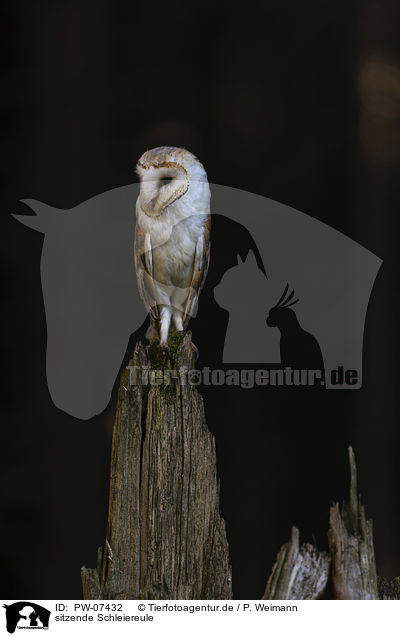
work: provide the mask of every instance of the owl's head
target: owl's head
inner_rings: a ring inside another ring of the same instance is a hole
[[[178,204],[194,213],[199,212],[204,213],[204,206],[209,203],[210,193],[206,172],[203,166],[194,155],[185,149],[165,146],[146,151],[139,159],[137,165],[137,172],[141,181],[139,201],[141,208],[145,214],[151,217],[156,217],[160,215],[170,206]]]

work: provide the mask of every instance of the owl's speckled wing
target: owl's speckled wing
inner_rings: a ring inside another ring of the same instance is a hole
[[[156,299],[156,291],[154,285],[152,257],[150,235],[145,233],[136,222],[134,249],[134,256],[136,273],[139,292],[146,308],[151,318],[156,321],[159,317]]]
[[[210,241],[211,219],[211,215],[207,214],[202,234],[198,240],[194,259],[192,279],[190,283],[190,289],[186,304],[185,311],[183,318],[183,325],[185,330],[190,319],[196,312],[199,296],[207,275],[210,258]]]

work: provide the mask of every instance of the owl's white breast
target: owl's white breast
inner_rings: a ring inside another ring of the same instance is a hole
[[[190,282],[192,275],[193,264],[197,242],[202,233],[207,214],[209,214],[209,187],[207,182],[196,184],[196,193],[192,193],[191,197],[184,196],[166,208],[163,213],[156,217],[150,217],[145,214],[138,203],[137,208],[137,222],[144,231],[149,234],[152,248],[153,266],[153,275],[156,280],[167,285],[174,285],[185,288]]]

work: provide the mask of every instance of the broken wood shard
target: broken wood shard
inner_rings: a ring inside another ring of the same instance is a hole
[[[329,545],[332,557],[332,572],[335,598],[343,600],[379,599],[373,540],[372,520],[366,520],[365,512],[357,493],[357,484],[356,465],[353,450],[349,446],[349,457],[351,478],[350,489],[350,504],[343,504],[341,512],[337,502],[330,510],[330,528],[328,534]]]
[[[395,577],[392,581],[388,581],[384,578],[378,577],[378,582],[379,598],[382,600],[400,600],[400,577]]]
[[[327,553],[318,551],[315,547],[309,544],[304,544],[299,547],[299,530],[293,526],[290,541],[283,545],[278,555],[267,584],[263,599],[287,600],[318,599],[323,595],[328,580],[330,564],[330,558]]]
[[[349,504],[343,504],[341,512],[337,503],[330,508],[330,526],[328,534],[330,556],[326,553],[321,553],[313,546],[304,543],[299,549],[299,531],[293,527],[290,541],[281,548],[266,587],[263,599],[317,599],[322,597],[327,584],[331,562],[332,580],[335,598],[343,600],[379,599],[373,540],[372,521],[367,521],[364,510],[357,492],[357,480],[356,465],[353,450],[349,446],[350,478],[350,497]],[[400,598],[400,577],[390,583],[380,581],[381,598]]]
[[[178,334],[170,345],[172,356],[171,366],[167,364],[156,350],[150,366],[143,344],[137,343],[130,366],[137,385],[130,385],[128,369],[122,373],[113,436],[107,537],[103,548],[99,550],[97,570],[81,568],[84,599],[230,599],[232,595],[231,569],[229,563],[225,524],[219,513],[219,487],[217,482],[215,441],[206,425],[202,398],[196,389],[177,378],[148,387],[144,382],[152,365],[159,373],[170,366],[175,370],[195,368],[190,334],[182,338]]]

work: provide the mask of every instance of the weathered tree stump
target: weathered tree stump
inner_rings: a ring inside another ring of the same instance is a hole
[[[122,372],[112,444],[110,491],[107,535],[104,547],[99,549],[97,569],[81,568],[84,599],[230,599],[232,595],[231,570],[229,563],[225,524],[219,513],[219,489],[216,473],[215,441],[206,425],[202,398],[196,389],[187,383],[187,373],[194,369],[194,358],[190,334],[184,336],[175,335],[170,342],[172,362],[165,362],[157,345],[150,348],[151,364],[142,344],[138,343],[128,370]]]
[[[84,599],[232,599],[232,584],[224,519],[219,515],[219,489],[216,474],[215,440],[206,426],[203,401],[197,390],[190,385],[189,376],[194,370],[194,358],[190,334],[184,336],[175,335],[169,342],[172,354],[170,362],[165,360],[156,343],[149,350],[150,362],[142,343],[137,343],[131,364],[121,375],[112,445],[108,528],[104,547],[98,549],[97,569],[81,568]],[[290,541],[282,546],[267,583],[263,599],[287,600],[318,599],[323,597],[330,577],[336,599],[394,599],[400,597],[400,577],[389,583],[384,580],[377,581],[371,521],[367,521],[358,496],[355,457],[350,446],[350,502],[340,509],[338,503],[331,506],[328,538],[330,555],[309,544],[299,545],[299,530],[292,528]]]

